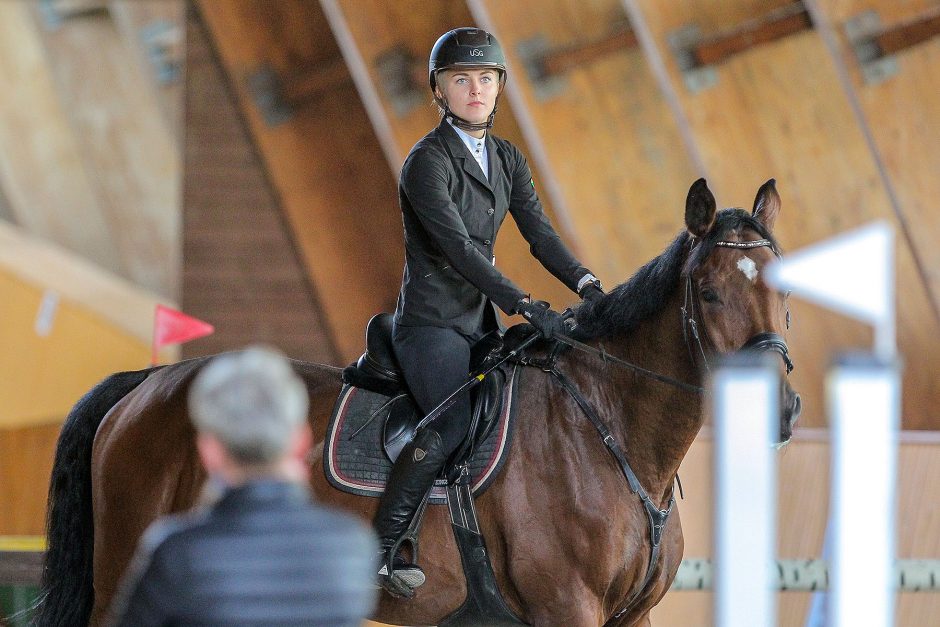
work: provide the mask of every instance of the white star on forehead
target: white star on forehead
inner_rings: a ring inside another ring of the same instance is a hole
[[[753,283],[758,275],[756,263],[749,257],[744,256],[738,260],[737,265],[738,269]]]

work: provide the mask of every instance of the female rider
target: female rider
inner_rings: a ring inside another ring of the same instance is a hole
[[[561,314],[531,302],[526,293],[495,268],[493,251],[497,234],[508,210],[535,256],[547,270],[584,299],[603,295],[599,280],[570,253],[544,214],[525,158],[514,145],[489,133],[506,76],[505,58],[498,42],[489,32],[474,28],[459,28],[442,35],[431,50],[428,80],[443,121],[414,146],[403,164],[399,184],[399,198],[403,215],[405,250],[404,276],[394,318],[393,344],[397,360],[420,410],[428,413],[468,380],[471,343],[500,325],[494,305],[508,314],[522,314],[545,338],[564,330]],[[419,432],[401,452],[391,472],[373,523],[381,545],[382,564],[379,572],[381,584],[395,596],[410,597],[426,579],[421,569],[397,553],[397,544],[446,461],[466,436],[471,414],[469,394],[464,393],[450,409]]]

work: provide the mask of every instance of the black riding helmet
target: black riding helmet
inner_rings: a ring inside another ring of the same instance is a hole
[[[436,76],[439,71],[461,67],[469,68],[492,67],[499,72],[500,92],[505,82],[507,73],[504,54],[500,45],[493,35],[484,30],[471,27],[462,27],[450,31],[441,36],[433,46],[429,60],[429,84],[433,93],[437,84]],[[474,124],[460,118],[453,114],[446,103],[435,94],[435,99],[444,112],[445,116],[450,118],[455,125],[466,130],[485,130],[492,127],[496,111],[496,106],[484,124]]]

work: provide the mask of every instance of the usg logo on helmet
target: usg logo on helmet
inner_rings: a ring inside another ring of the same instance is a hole
[[[479,56],[480,57],[484,56],[484,52],[482,50],[478,49],[474,49],[470,51],[470,56],[475,57]]]

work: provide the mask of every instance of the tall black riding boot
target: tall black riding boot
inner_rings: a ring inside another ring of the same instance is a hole
[[[381,564],[379,572],[380,584],[394,596],[411,598],[416,588],[424,583],[425,575],[418,565],[406,562],[397,552],[397,544],[408,528],[417,510],[436,479],[447,459],[440,435],[433,429],[425,428],[416,435],[415,439],[403,448],[391,471],[385,491],[380,500],[373,524],[380,543]],[[395,555],[390,554],[392,550],[396,551]],[[393,570],[389,573],[389,564]]]

